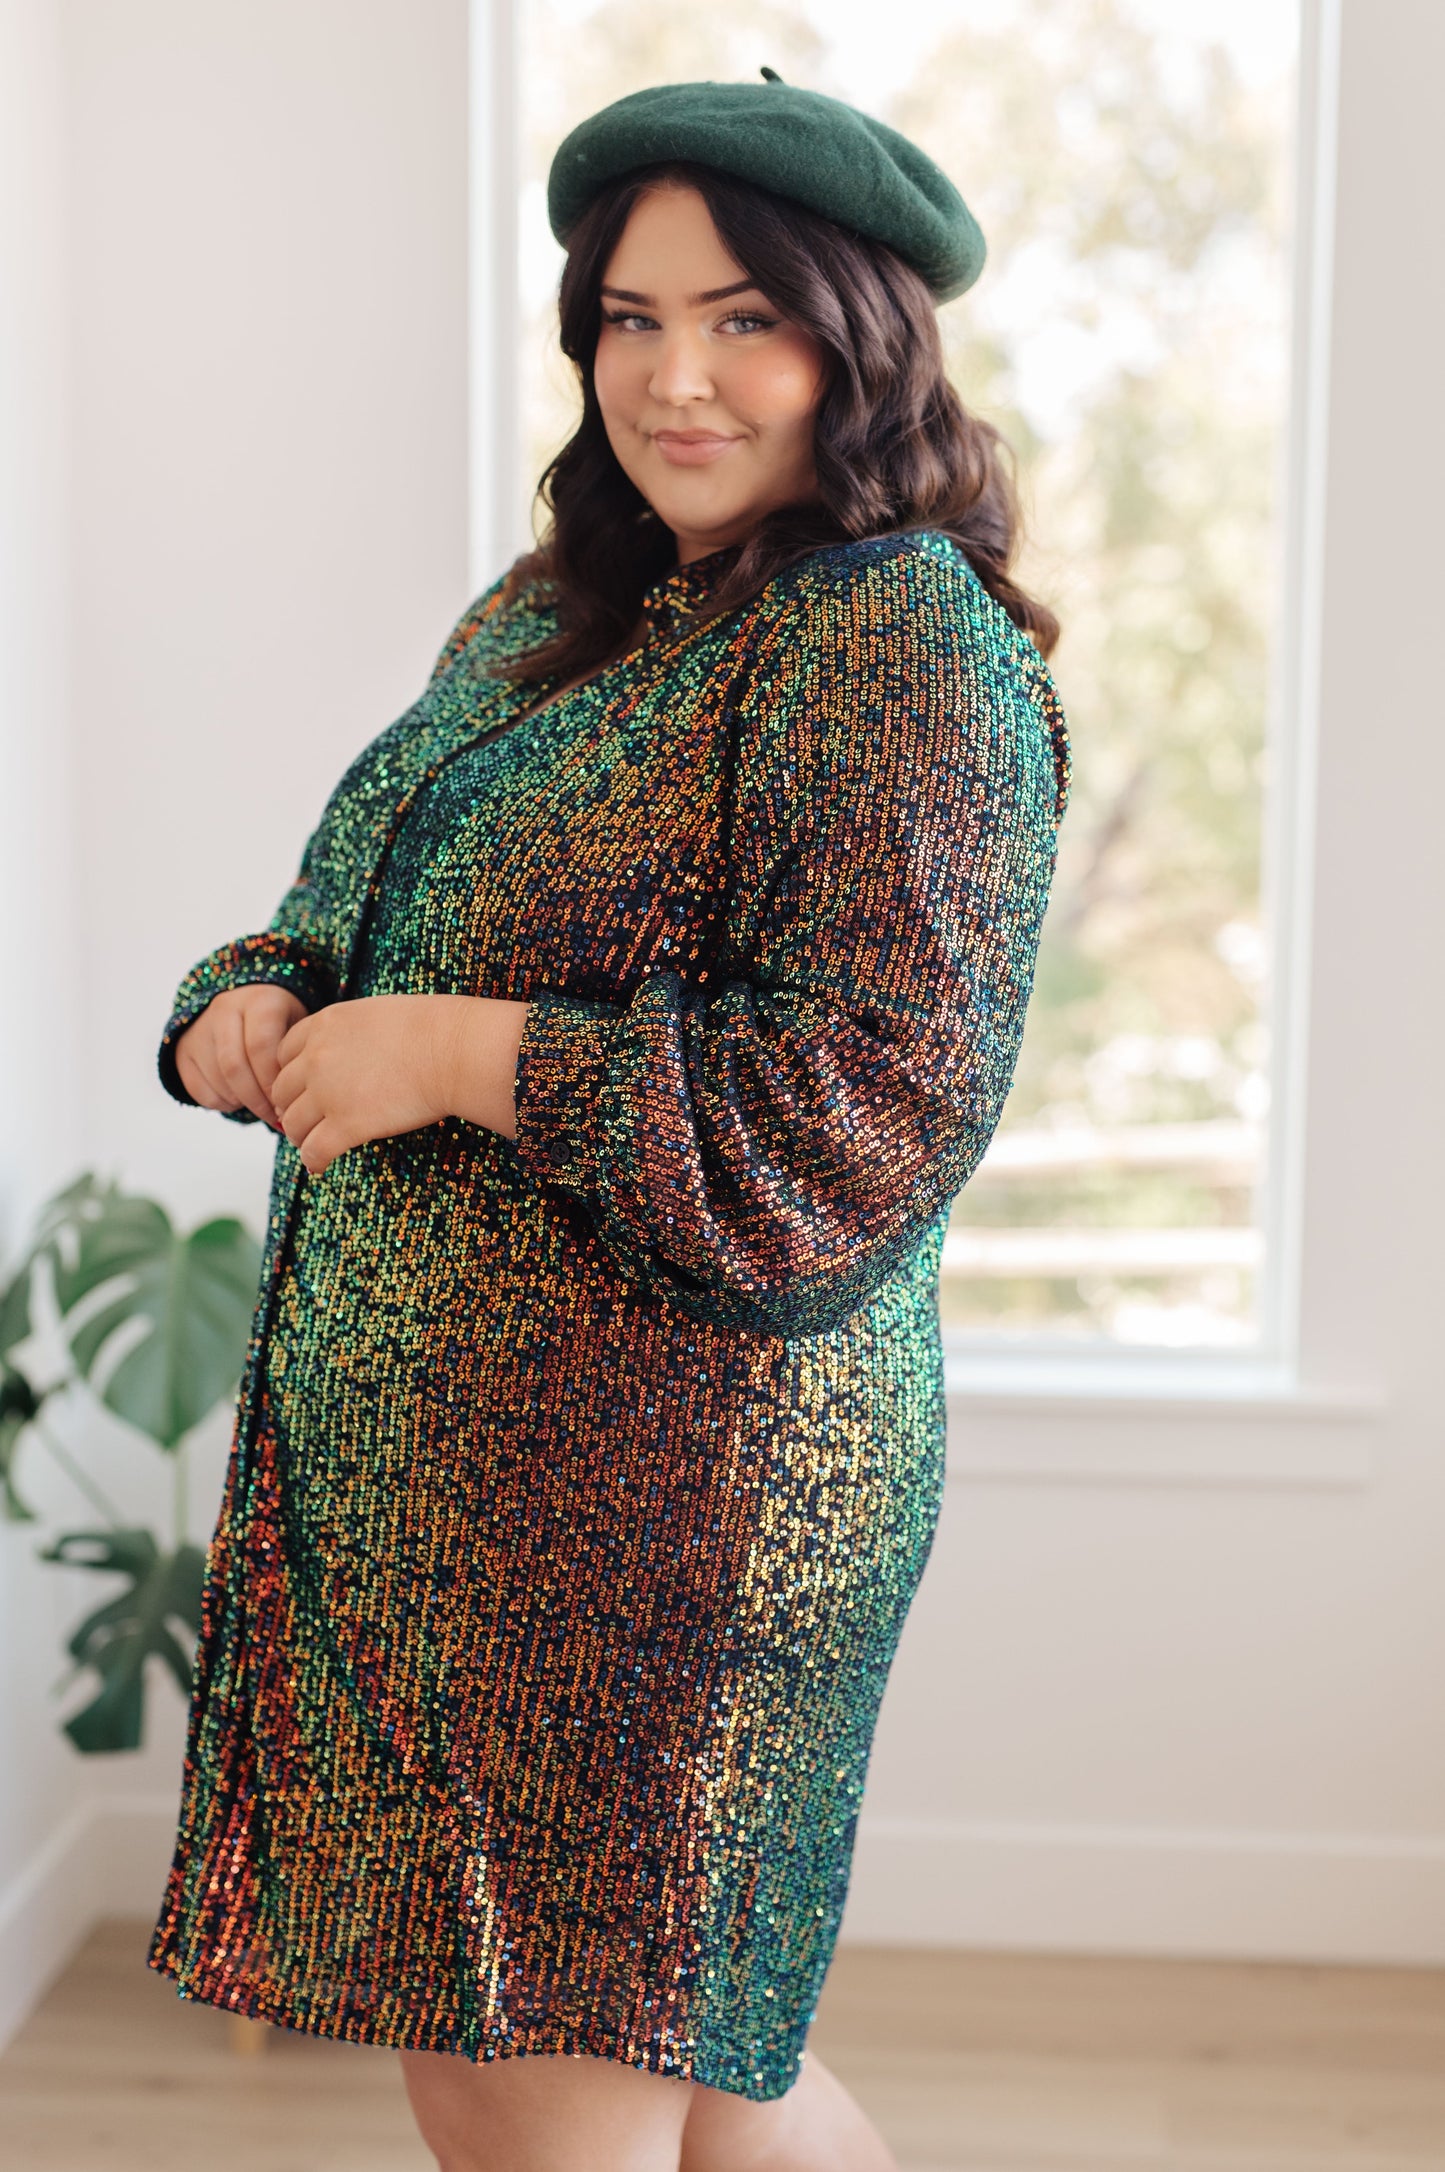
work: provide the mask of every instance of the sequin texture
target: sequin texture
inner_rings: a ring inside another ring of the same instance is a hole
[[[316,1178],[278,1141],[259,1297],[207,1577],[175,1856],[150,1959],[189,1996],[320,2034],[467,2056],[583,2051],[764,2100],[792,2083],[841,1918],[876,1714],[941,1506],[945,1417],[937,1281],[947,1211],[995,1129],[1015,1068],[1069,781],[1069,740],[1048,671],[943,535],[927,531],[816,550],[726,617],[690,623],[732,551],[681,566],[649,591],[642,647],[569,694],[488,678],[487,663],[530,647],[556,623],[544,589],[490,587],[453,631],[422,699],[359,756],[334,792],[270,928],[220,948],[184,979],[159,1053],[162,1080],[183,1101],[174,1042],[218,990],[274,980],[315,1006],[379,993],[443,991],[526,999],[514,1142],[458,1119],[349,1150]]]

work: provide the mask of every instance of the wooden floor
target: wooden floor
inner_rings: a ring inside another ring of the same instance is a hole
[[[844,1948],[837,1954],[812,2038],[888,2135],[908,2172],[1445,2172],[1445,1972],[1079,1960]],[[0,2167],[5,2172],[432,2172],[412,2131],[393,2055],[244,2024],[180,2000],[141,1963],[149,1925],[115,1922],[98,1929],[0,2062]]]

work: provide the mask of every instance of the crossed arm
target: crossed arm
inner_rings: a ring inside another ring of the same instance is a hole
[[[224,1113],[243,1108],[291,1140],[309,1173],[318,1175],[342,1152],[367,1141],[418,1129],[450,1114],[515,1138],[514,1082],[522,1031],[529,1006],[524,1002],[457,995],[388,995],[359,998],[309,1013],[297,995],[279,985],[260,983],[220,992],[177,1040],[175,1055],[182,1084],[199,1105]]]

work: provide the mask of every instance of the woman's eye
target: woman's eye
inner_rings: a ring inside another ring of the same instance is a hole
[[[772,328],[779,320],[759,312],[745,311],[734,311],[720,321],[720,327],[732,327],[745,334]],[[657,320],[639,312],[616,311],[603,310],[605,323],[628,329],[658,330]]]

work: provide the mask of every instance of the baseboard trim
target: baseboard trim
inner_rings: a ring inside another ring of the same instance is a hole
[[[20,2027],[96,1921],[108,1915],[145,1915],[158,1909],[175,1828],[175,1802],[156,1798],[102,1798],[76,1809],[57,1827],[0,1895],[0,2050]]]
[[[860,1823],[842,1938],[850,1943],[1375,1965],[1445,1965],[1445,1837],[967,1823],[866,1816]]]

